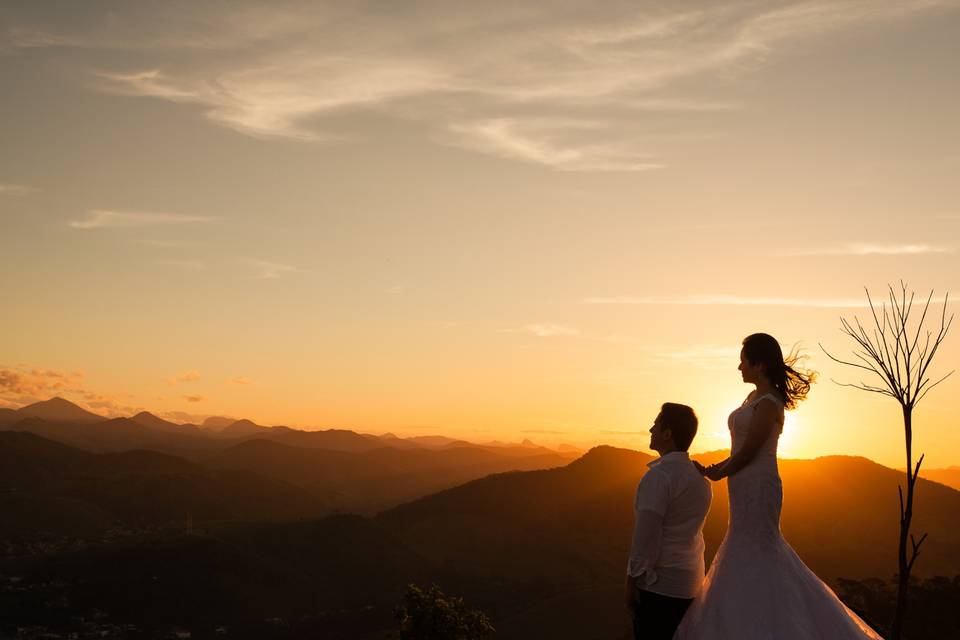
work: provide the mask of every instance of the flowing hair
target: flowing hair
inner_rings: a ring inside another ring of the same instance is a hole
[[[804,400],[817,376],[816,372],[803,369],[797,366],[798,362],[806,357],[794,350],[785,358],[776,339],[766,333],[756,333],[748,336],[742,341],[744,356],[753,365],[764,364],[765,373],[784,403],[784,407],[789,410],[795,409],[800,401]]]

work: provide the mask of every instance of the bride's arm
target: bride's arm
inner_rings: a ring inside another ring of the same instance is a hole
[[[753,414],[744,445],[734,454],[724,462],[717,466],[715,473],[708,476],[715,480],[735,474],[750,463],[755,457],[778,423],[778,408],[773,401],[765,399],[757,403]]]

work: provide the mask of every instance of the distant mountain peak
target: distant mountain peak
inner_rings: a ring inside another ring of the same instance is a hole
[[[55,396],[47,400],[34,403],[23,407],[16,411],[21,415],[27,417],[35,417],[50,421],[92,422],[105,420],[105,417],[86,410],[76,404],[58,396]]]
[[[237,419],[223,416],[210,416],[204,420],[201,426],[203,428],[216,431],[220,431],[233,424],[238,421]]]

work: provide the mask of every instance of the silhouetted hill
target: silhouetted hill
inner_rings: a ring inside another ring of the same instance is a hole
[[[204,451],[209,451],[223,446],[222,442],[212,438],[194,433],[159,430],[128,418],[102,419],[97,422],[53,422],[34,417],[24,419],[12,424],[4,425],[4,429],[28,432],[93,453],[117,452],[135,449],[149,449],[180,456],[193,457]]]
[[[154,430],[172,433],[196,435],[204,435],[204,432],[198,427],[194,425],[184,425],[175,423],[162,419],[147,411],[143,411],[129,418],[131,421]]]
[[[229,426],[238,420],[231,418],[219,416],[212,416],[207,418],[206,418],[200,426],[204,429],[215,431],[219,431]]]
[[[340,509],[363,513],[372,513],[408,500],[496,472],[560,466],[566,463],[566,458],[555,453],[546,455],[538,454],[522,457],[503,455],[478,447],[439,450],[382,448],[361,452],[332,451],[322,449],[294,447],[271,440],[256,440],[244,442],[216,453],[205,459],[205,464],[217,468],[244,469],[292,483],[314,492],[328,504]]]
[[[23,576],[35,588],[8,606],[0,595],[0,607],[13,625],[29,615],[48,620],[59,615],[51,603],[69,601],[74,609],[107,608],[111,617],[188,625],[233,625],[256,637],[380,638],[392,625],[391,612],[406,582],[437,583],[491,614],[499,638],[625,638],[626,620],[619,602],[632,522],[632,494],[651,457],[643,453],[599,446],[563,468],[496,474],[398,506],[371,520],[339,517],[301,524],[206,524],[199,535],[157,539],[139,538],[86,551],[15,560],[0,564],[0,573]],[[783,528],[788,540],[813,569],[830,583],[838,577],[887,576],[893,573],[896,541],[896,484],[901,474],[864,459],[834,456],[815,460],[780,460],[786,495]],[[69,514],[76,527],[97,517],[138,521],[149,504],[171,517],[169,494],[206,493],[197,477],[220,478],[216,473],[167,456],[142,452],[103,456],[74,451],[25,434],[5,433],[0,450],[19,452],[0,459],[39,460],[34,479],[49,473],[58,484],[57,466],[68,466],[74,493],[48,493],[66,505],[91,505],[88,511]],[[220,460],[245,465],[264,464],[264,474],[288,473],[290,482],[310,482],[318,466],[347,475],[351,462],[362,457],[394,473],[424,463],[402,451],[383,448],[361,454],[290,448],[273,441],[253,440],[230,447]],[[923,480],[918,484],[917,524],[931,535],[915,570],[921,575],[960,573],[960,492]],[[723,484],[714,484],[715,501],[705,529],[712,550],[725,530],[727,500]],[[247,504],[264,504],[267,495],[230,487]],[[264,617],[283,617],[282,626],[263,628]],[[420,455],[451,452],[416,450]],[[477,451],[462,451],[469,460]]]
[[[85,410],[73,403],[59,397],[53,398],[22,407],[15,412],[22,418],[34,417],[53,422],[94,422],[103,421],[105,417]]]
[[[467,576],[458,585],[477,602],[496,613],[498,637],[519,638],[536,634],[570,637],[614,637],[621,632],[621,613],[616,591],[622,579],[632,525],[631,503],[636,484],[651,457],[637,452],[599,446],[565,468],[490,476],[392,509],[378,516],[378,520],[414,550],[442,566],[455,566]],[[891,576],[896,570],[897,512],[896,487],[901,474],[861,458],[828,457],[815,460],[780,460],[785,492],[783,528],[786,539],[821,577],[834,585],[839,577]],[[960,573],[960,492],[920,479],[914,523],[920,531],[930,531],[930,538],[915,568],[916,575],[954,575]],[[523,584],[547,605],[515,612],[481,586],[502,583]],[[714,484],[714,504],[704,529],[711,558],[726,528],[728,502],[724,484]]]
[[[112,526],[144,526],[196,520],[246,519],[261,520],[317,517],[326,511],[324,505],[303,489],[278,480],[265,478],[245,471],[203,469],[185,460],[151,451],[132,451],[108,454],[91,454],[22,432],[0,432],[0,509],[5,515],[0,521],[0,537],[35,536],[82,536],[94,534]]]
[[[954,489],[960,490],[960,467],[956,466],[946,468],[921,470],[920,476],[930,480],[945,485]]]
[[[270,428],[258,425],[250,420],[244,419],[236,421],[225,427],[220,432],[221,435],[227,437],[244,437],[254,435],[258,435],[262,433],[270,431]]]

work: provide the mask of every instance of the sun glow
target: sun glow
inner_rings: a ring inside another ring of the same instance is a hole
[[[778,449],[778,457],[789,458],[797,456],[797,433],[801,431],[803,422],[796,412],[785,412],[784,428],[779,438]]]

